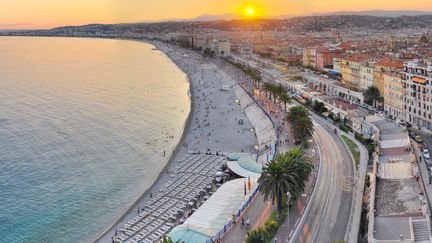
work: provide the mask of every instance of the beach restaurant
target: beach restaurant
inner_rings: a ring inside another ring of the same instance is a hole
[[[233,216],[237,219],[244,211],[251,202],[258,190],[257,179],[251,178],[250,179],[242,178],[229,181],[224,184],[200,207],[182,224],[172,229],[169,235],[174,242],[203,243],[211,242],[221,238],[225,232],[229,229],[233,222]]]

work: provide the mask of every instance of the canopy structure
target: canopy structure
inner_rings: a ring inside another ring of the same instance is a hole
[[[241,153],[233,152],[235,153],[230,153],[228,156],[228,160],[235,161],[239,160],[241,158],[245,158],[245,157],[253,159],[253,155],[249,153]]]
[[[236,214],[246,203],[249,199],[251,195],[256,189],[258,185],[257,180],[253,179],[250,180],[250,190],[248,190],[249,184],[245,179],[235,179],[224,184],[200,207],[183,224],[176,227],[169,233],[171,239],[175,242],[202,243],[206,242],[224,228],[225,224],[229,222],[232,218],[232,215]]]
[[[191,227],[187,225],[183,224],[172,229],[170,233],[170,236],[174,243],[175,242],[184,242],[203,243],[208,242],[211,238],[211,236],[202,233],[201,234],[199,229],[193,229],[193,226]]]
[[[233,172],[238,175],[246,178],[247,177],[258,179],[261,175],[262,169],[262,165],[247,157],[242,157],[244,158],[241,158],[236,161],[228,161],[227,164],[228,168]]]

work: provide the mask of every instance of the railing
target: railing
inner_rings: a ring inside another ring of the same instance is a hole
[[[251,203],[252,201],[258,193],[259,189],[259,185],[258,185],[253,192],[249,197],[245,204],[238,211],[235,215],[235,219],[232,219],[228,221],[218,233],[206,242],[207,243],[212,243],[216,241],[217,240],[221,240],[224,235],[229,231],[234,224],[234,220],[239,218],[246,210]]]
[[[272,125],[275,130],[276,131],[276,126],[274,121],[270,114],[266,111],[252,95],[239,83],[238,82],[239,87],[241,87],[248,95],[260,108],[264,113],[270,120],[272,124]],[[274,151],[272,151],[271,160],[274,158],[277,153],[277,147],[278,146],[274,146]],[[274,144],[275,145],[279,140],[279,136],[277,132],[274,133],[276,133],[276,140]]]

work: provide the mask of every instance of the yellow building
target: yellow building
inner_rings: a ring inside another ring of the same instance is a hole
[[[361,71],[361,66],[363,66],[366,62],[371,57],[365,54],[353,54],[342,58],[341,57],[340,64],[342,76],[342,83],[346,85],[349,89],[359,90],[362,76]]]
[[[403,62],[399,60],[392,60],[388,58],[384,58],[379,60],[379,61],[375,63],[373,82],[374,86],[378,88],[381,95],[381,96],[385,93],[384,80],[384,74],[389,73],[395,73],[399,72],[403,70]]]
[[[389,115],[398,120],[403,120],[404,115],[403,112],[403,85],[402,80],[400,74],[392,73],[383,73],[384,93],[383,98],[384,96],[384,111]]]
[[[303,64],[304,66],[308,66],[316,68],[316,48],[314,47],[310,47],[312,48],[304,48],[303,51]]]
[[[363,64],[360,68],[361,76],[360,85],[360,89],[362,90],[366,90],[370,87],[373,86],[374,70],[374,63],[372,62],[366,62],[364,66]]]

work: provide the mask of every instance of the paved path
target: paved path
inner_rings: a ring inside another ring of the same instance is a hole
[[[239,219],[234,227],[232,227],[228,233],[224,237],[222,240],[225,243],[235,243],[244,242],[247,232],[253,229],[255,229],[261,226],[266,222],[270,215],[273,210],[273,206],[268,202],[264,202],[263,195],[259,193],[254,200],[251,205],[246,211]],[[251,227],[248,229],[244,226],[241,225],[241,219],[242,217],[246,223],[247,216],[250,218]]]
[[[244,81],[239,83],[250,93],[255,93],[254,98],[271,116],[276,126],[277,131],[279,135],[279,142],[277,146],[278,152],[282,153],[287,151],[294,146],[291,132],[288,126],[284,120],[286,114],[282,104],[276,104],[265,96],[263,92],[260,93],[252,92],[254,88],[249,81]],[[248,211],[253,213],[243,217],[245,218],[249,216],[251,219],[252,225],[251,229],[255,229],[264,225],[264,224],[270,216],[273,208],[270,203],[265,203],[261,194],[251,205]],[[304,206],[309,199],[315,182],[315,180],[309,180],[306,187],[304,195],[299,198],[294,209],[292,210],[291,215],[299,220],[304,211]],[[247,232],[245,228],[241,227],[241,224],[236,224],[226,235],[223,239],[223,242],[242,242],[245,240]],[[237,70],[228,68],[227,72],[236,80],[247,80],[247,77],[237,71]],[[316,146],[312,143],[310,149],[307,151],[310,156],[316,156]],[[221,68],[227,69],[225,65],[220,65]],[[315,177],[316,173],[314,173],[311,178]]]

